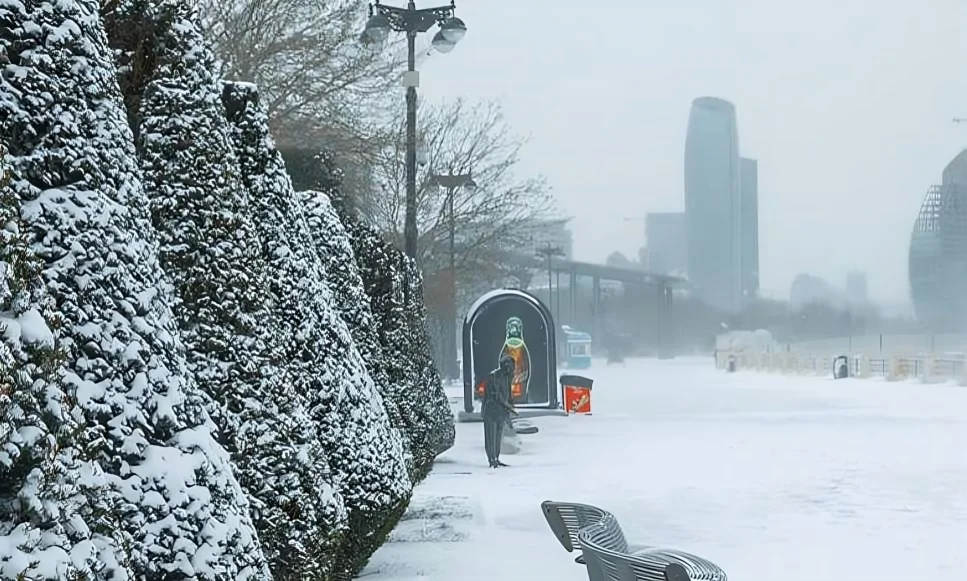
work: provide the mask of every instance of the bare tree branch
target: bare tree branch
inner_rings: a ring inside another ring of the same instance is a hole
[[[462,287],[474,286],[478,281],[504,278],[511,267],[504,258],[515,252],[526,252],[540,229],[563,227],[563,222],[556,213],[549,187],[542,176],[523,177],[518,175],[520,151],[527,141],[511,131],[498,102],[471,103],[458,100],[443,104],[422,106],[419,112],[419,125],[427,162],[418,172],[418,215],[420,257],[427,281],[433,280],[435,273],[448,269],[450,218],[448,204],[449,191],[432,185],[431,174],[472,174],[477,189],[458,188],[453,191],[453,219],[455,231],[455,273]],[[404,126],[398,122],[395,137],[377,161],[376,172],[382,195],[374,200],[372,217],[377,226],[396,240],[401,240],[405,197],[405,167]]]
[[[337,152],[339,165],[346,172],[343,187],[353,197],[367,196],[373,188],[369,165],[391,136],[384,130],[402,111],[401,75],[405,70],[405,48],[402,35],[394,42],[375,51],[357,42],[367,16],[367,2],[359,0],[201,0],[206,31],[222,62],[222,76],[229,80],[253,82],[259,86],[269,113],[272,133],[279,145]]]

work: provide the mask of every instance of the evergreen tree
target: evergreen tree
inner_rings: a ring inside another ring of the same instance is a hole
[[[381,365],[388,388],[387,399],[395,400],[413,464],[411,475],[414,482],[422,480],[429,472],[435,457],[452,446],[455,438],[454,419],[441,382],[429,355],[429,347],[422,298],[421,281],[415,269],[400,251],[382,239],[375,230],[343,212],[342,219],[347,228],[371,307],[383,357]]]
[[[175,313],[187,348],[189,364],[201,387],[213,400],[212,415],[219,429],[219,439],[232,455],[238,477],[250,500],[252,515],[275,579],[325,579],[333,557],[325,548],[330,533],[324,513],[333,508],[332,490],[327,481],[329,471],[308,422],[302,396],[267,355],[266,346],[275,339],[274,330],[262,324],[268,285],[256,227],[251,218],[248,193],[238,174],[240,170],[220,98],[221,85],[214,75],[215,59],[197,26],[197,9],[187,0],[138,0],[119,3],[110,13],[108,33],[115,47],[130,60],[120,80],[125,93],[139,92],[125,101],[138,110],[131,113],[153,221],[160,236],[160,259],[180,301]],[[135,46],[127,44],[138,38],[151,40]]]
[[[396,435],[401,441],[409,475],[413,473],[412,454],[397,400],[397,394],[393,391],[383,365],[383,354],[374,320],[347,230],[343,225],[330,198],[330,194],[338,194],[336,189],[327,193],[312,191],[300,192],[315,246],[325,265],[326,280],[333,292],[334,307],[349,329],[378,391],[372,398],[381,401]]]
[[[244,179],[252,195],[254,215],[263,228],[263,254],[269,265],[273,311],[269,323],[283,335],[274,360],[291,364],[298,390],[313,397],[311,412],[348,513],[348,531],[336,561],[335,579],[351,579],[364,565],[403,513],[412,488],[403,461],[403,451],[399,438],[395,437],[367,370],[346,325],[333,308],[334,298],[325,278],[325,267],[314,245],[302,203],[294,192],[280,155],[268,133],[267,119],[254,85],[228,82],[222,94],[229,119],[235,125],[235,141]]]
[[[25,1],[5,4],[0,13],[0,43],[7,66],[0,95],[0,137],[9,141],[13,191],[24,227],[22,232],[31,251],[41,260],[44,283],[56,306],[50,317],[61,322],[64,390],[72,391],[87,423],[101,431],[96,456],[112,489],[103,495],[88,495],[89,507],[81,512],[91,519],[114,513],[131,540],[125,548],[134,579],[267,579],[268,572],[245,497],[233,473],[228,454],[212,437],[214,426],[205,408],[209,403],[188,372],[183,348],[171,310],[171,299],[158,262],[158,248],[117,86],[117,74],[94,0]]]
[[[423,282],[421,273],[415,262],[402,253],[398,253],[402,263],[399,268],[403,272],[405,284],[403,311],[406,315],[409,338],[405,344],[409,348],[407,358],[411,361],[412,379],[412,389],[418,398],[418,403],[424,415],[424,421],[427,428],[426,438],[422,441],[425,451],[430,461],[452,447],[455,440],[455,419],[438,370],[434,364],[427,321],[427,313],[423,298]]]

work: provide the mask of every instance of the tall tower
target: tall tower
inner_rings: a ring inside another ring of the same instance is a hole
[[[742,220],[740,234],[742,243],[741,262],[741,268],[743,283],[743,296],[745,302],[751,301],[757,296],[759,288],[759,252],[757,202],[758,191],[757,172],[757,161],[752,159],[740,158],[740,183]]]
[[[684,165],[684,184],[689,278],[699,299],[714,307],[729,312],[738,312],[742,307],[743,284],[741,264],[742,248],[741,232],[742,224],[738,131],[734,104],[719,98],[701,97],[694,100],[691,107],[686,138]]]

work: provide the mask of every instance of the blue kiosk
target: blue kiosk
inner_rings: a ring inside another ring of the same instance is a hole
[[[569,369],[587,369],[591,367],[591,347],[592,339],[591,335],[585,332],[577,330],[567,325],[562,325],[561,329],[564,334],[565,343],[564,348],[564,357],[562,362],[563,366]]]

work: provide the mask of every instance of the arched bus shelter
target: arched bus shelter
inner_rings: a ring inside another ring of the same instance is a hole
[[[463,357],[464,409],[466,413],[474,413],[476,400],[482,395],[482,383],[492,370],[496,369],[501,355],[511,357],[515,363],[515,374],[512,389],[513,404],[519,409],[559,409],[555,323],[547,306],[531,294],[517,289],[496,289],[478,298],[469,309],[463,325]]]

